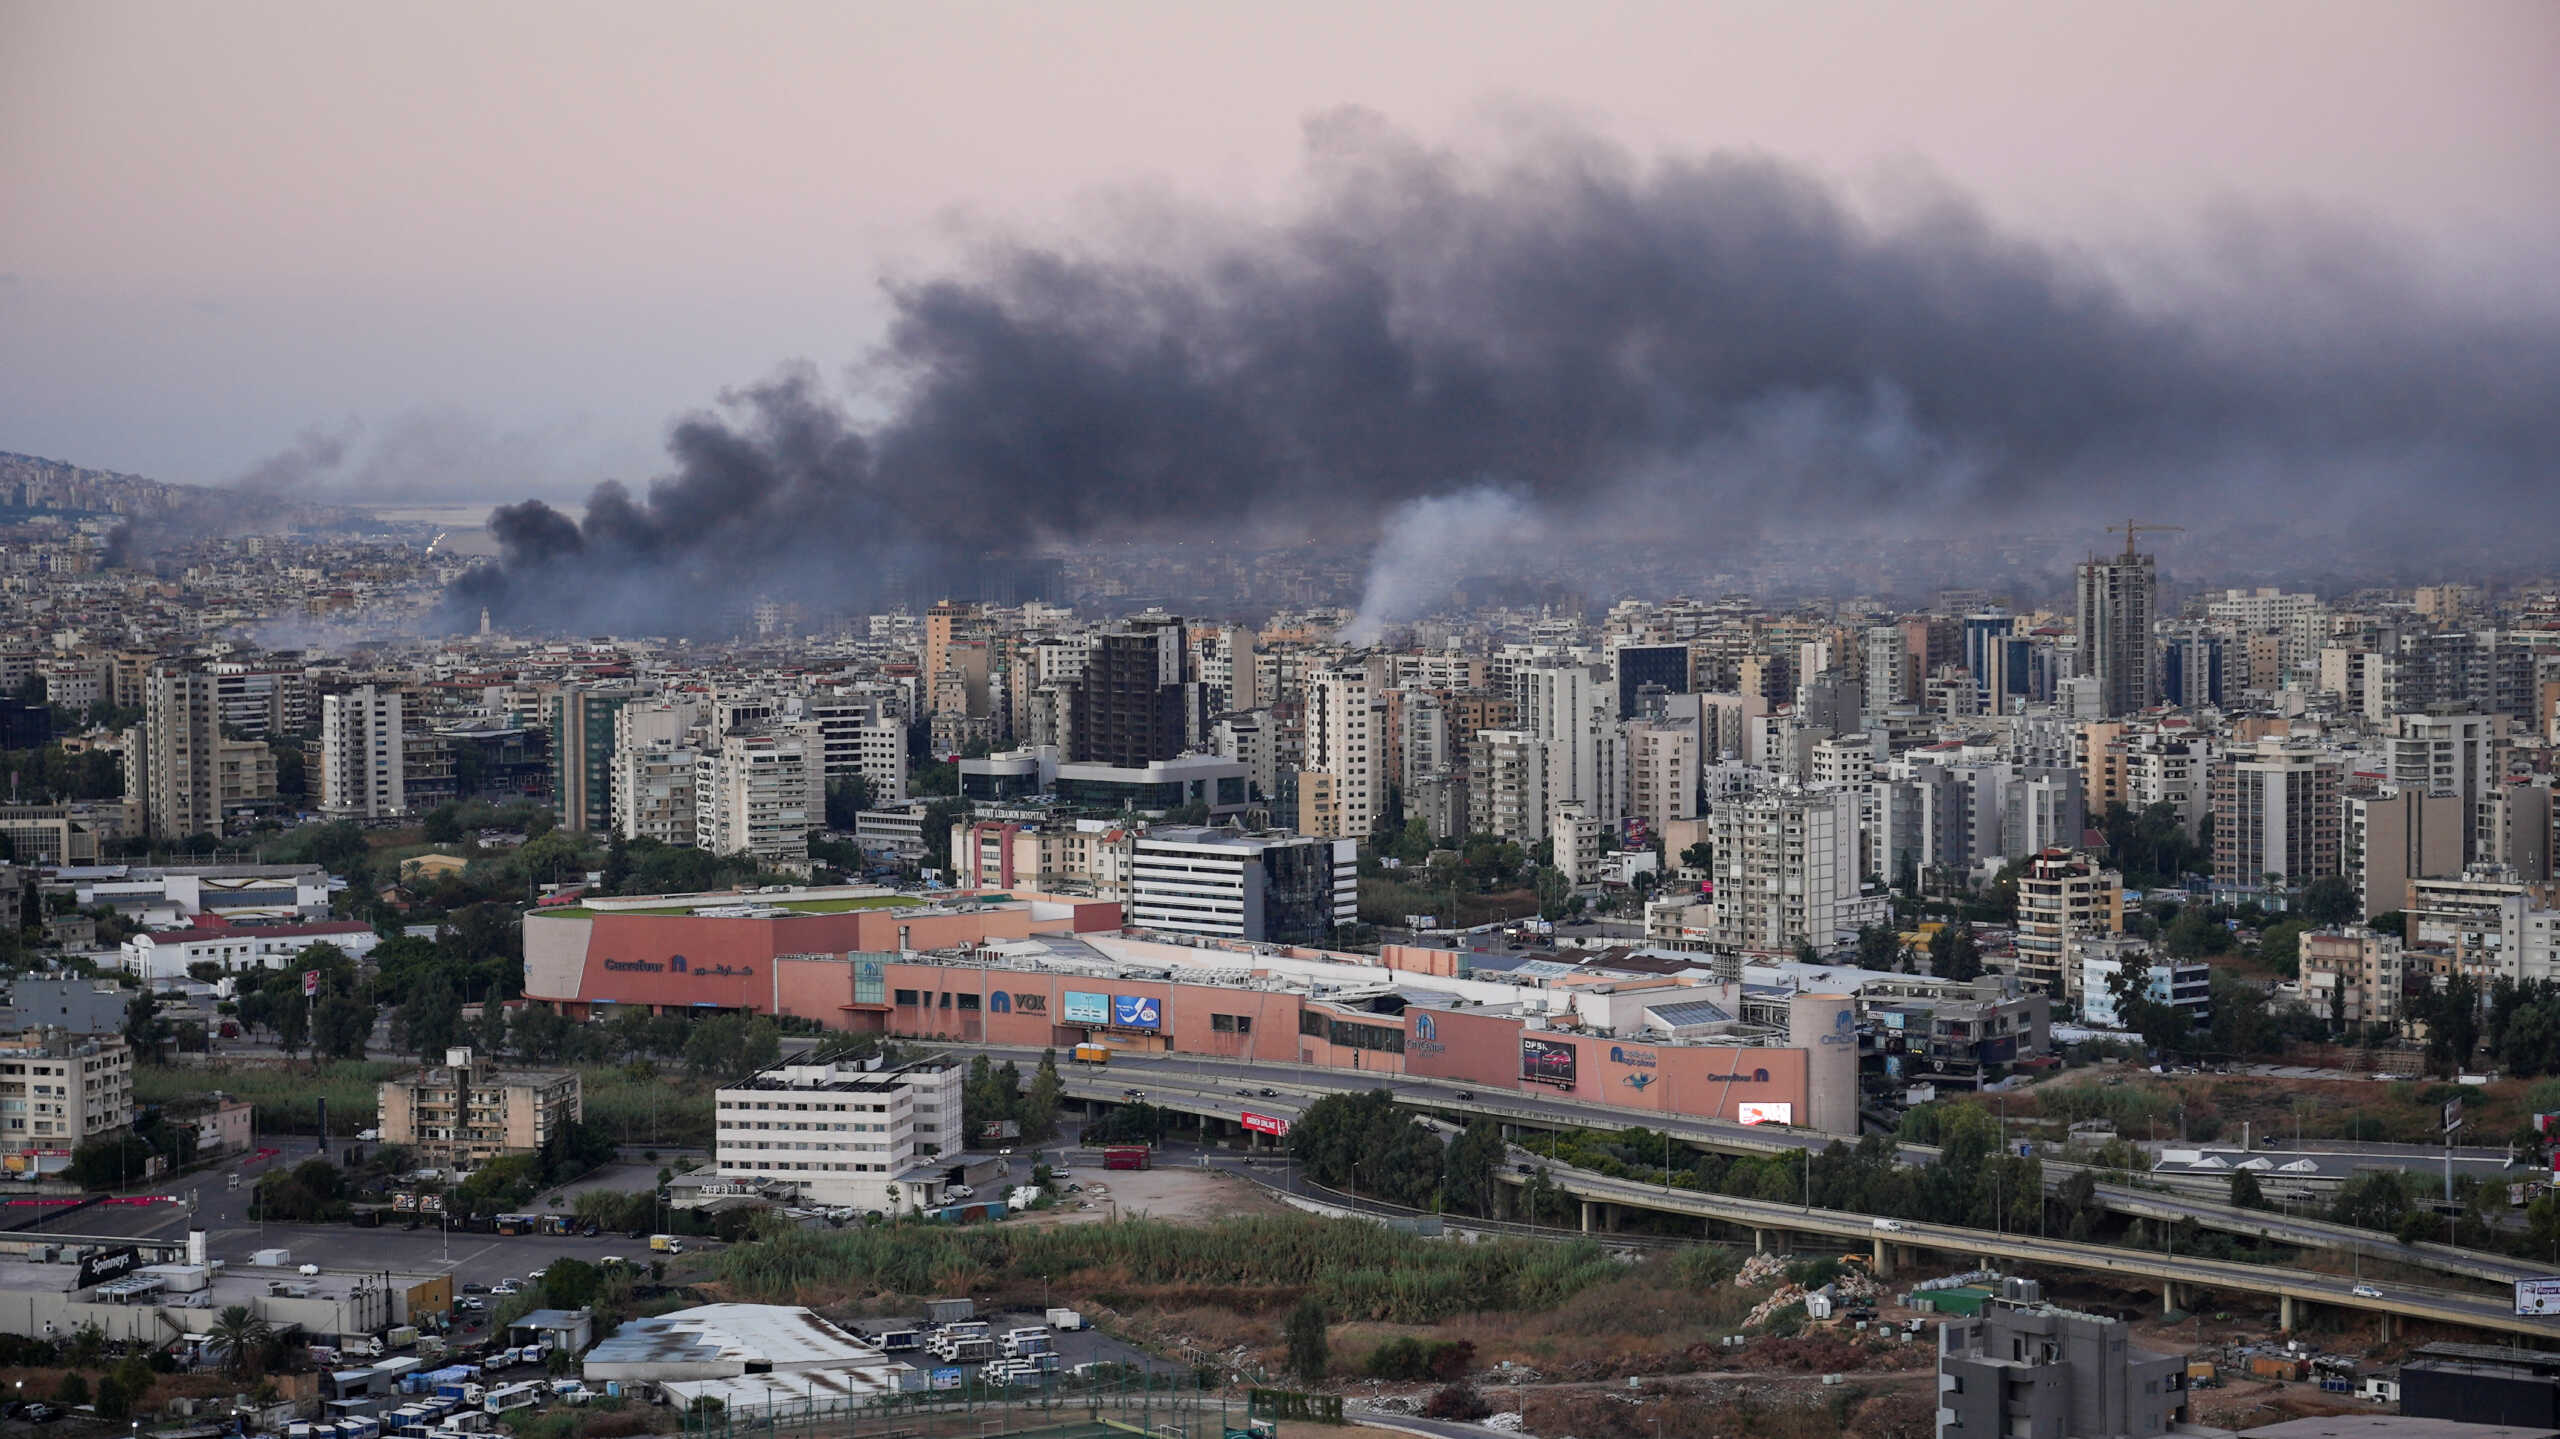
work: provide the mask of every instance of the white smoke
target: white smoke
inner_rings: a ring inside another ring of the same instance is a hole
[[[1389,516],[1373,549],[1360,608],[1336,638],[1356,647],[1380,643],[1388,626],[1422,617],[1471,569],[1484,568],[1506,571],[1516,568],[1516,549],[1535,540],[1540,528],[1534,511],[1518,494],[1488,485],[1406,502]]]

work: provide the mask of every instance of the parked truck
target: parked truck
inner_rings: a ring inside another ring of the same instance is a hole
[[[1099,1065],[1108,1063],[1112,1052],[1109,1046],[1094,1044],[1078,1044],[1074,1048],[1072,1057],[1074,1061]]]
[[[649,1243],[652,1252],[679,1255],[685,1252],[682,1240],[676,1236],[665,1234],[655,1234],[650,1236]]]
[[[1079,1312],[1070,1308],[1053,1307],[1046,1310],[1045,1319],[1050,1328],[1063,1332],[1077,1331],[1087,1327]]]
[[[1022,1359],[1050,1353],[1050,1333],[1044,1328],[1026,1328],[1008,1330],[1002,1340],[1002,1354],[1009,1359]]]

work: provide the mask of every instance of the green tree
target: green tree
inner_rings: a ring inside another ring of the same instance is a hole
[[[2316,925],[2326,927],[2349,923],[2361,917],[2361,904],[2354,883],[2343,876],[2329,875],[2313,880],[2303,891],[2301,904],[2304,915]]]
[[[1680,858],[1681,867],[1700,872],[1711,872],[1713,867],[1713,849],[1708,841],[1700,840],[1683,849]]]
[[[1947,925],[1934,936],[1931,946],[1931,971],[1937,978],[1960,981],[1978,978],[1982,972],[1979,944],[1969,923],[1958,921]]]
[[[220,1310],[210,1333],[216,1348],[222,1352],[222,1372],[235,1379],[249,1377],[254,1363],[270,1340],[271,1332],[268,1324],[245,1305],[230,1305]]]
[[[574,1310],[591,1306],[603,1288],[604,1274],[595,1266],[581,1259],[562,1257],[549,1260],[541,1283],[544,1302],[549,1307]]]
[[[54,1398],[57,1404],[66,1408],[74,1408],[91,1403],[91,1388],[84,1376],[76,1372],[69,1372],[64,1374],[55,1389]]]
[[[165,1062],[171,1026],[158,1014],[158,997],[147,987],[129,1000],[125,1011],[123,1036],[129,1048],[137,1058],[155,1064]]]
[[[461,1032],[461,1002],[448,974],[438,969],[414,984],[394,1015],[395,1038],[407,1052],[418,1055],[422,1064],[437,1064],[445,1050],[455,1044]]]
[[[1058,1116],[1063,1104],[1063,1080],[1057,1067],[1054,1049],[1044,1050],[1018,1111],[1023,1137],[1032,1140],[1044,1139],[1056,1133]]]
[[[1894,971],[1899,965],[1902,947],[1900,935],[1889,924],[1864,925],[1859,929],[1856,942],[1856,964],[1863,969],[1884,972]]]
[[[1311,1295],[1301,1301],[1289,1314],[1284,1324],[1284,1340],[1289,1370],[1306,1383],[1321,1383],[1331,1365],[1327,1332],[1329,1320],[1323,1304]]]
[[[2261,1187],[2254,1173],[2247,1170],[2239,1170],[2231,1174],[2229,1200],[2232,1207],[2244,1209],[2264,1209],[2268,1207]]]
[[[1498,1174],[1508,1148],[1493,1120],[1481,1114],[1470,1119],[1465,1129],[1447,1145],[1444,1167],[1444,1196],[1449,1207],[1484,1215],[1492,1214]]]
[[[320,1003],[313,1018],[313,1045],[315,1053],[336,1059],[362,1059],[376,1020],[375,1007],[348,995],[331,995]]]
[[[2303,920],[2287,920],[2268,925],[2261,932],[2256,952],[2260,961],[2288,978],[2299,977],[2299,940],[2314,926]]]

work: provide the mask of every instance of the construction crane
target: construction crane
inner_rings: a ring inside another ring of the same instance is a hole
[[[2107,532],[2114,533],[2121,531],[2125,536],[2125,559],[2136,558],[2136,535],[2141,532],[2184,532],[2184,526],[2138,523],[2128,518],[2126,524],[2106,526]]]

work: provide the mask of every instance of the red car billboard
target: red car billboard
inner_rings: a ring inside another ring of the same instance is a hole
[[[1568,1090],[1576,1086],[1578,1075],[1578,1049],[1570,1043],[1524,1036],[1521,1040],[1521,1078],[1523,1082],[1545,1084]]]
[[[1240,1124],[1244,1130],[1282,1137],[1288,1132],[1290,1125],[1286,1119],[1247,1111],[1240,1114]]]

